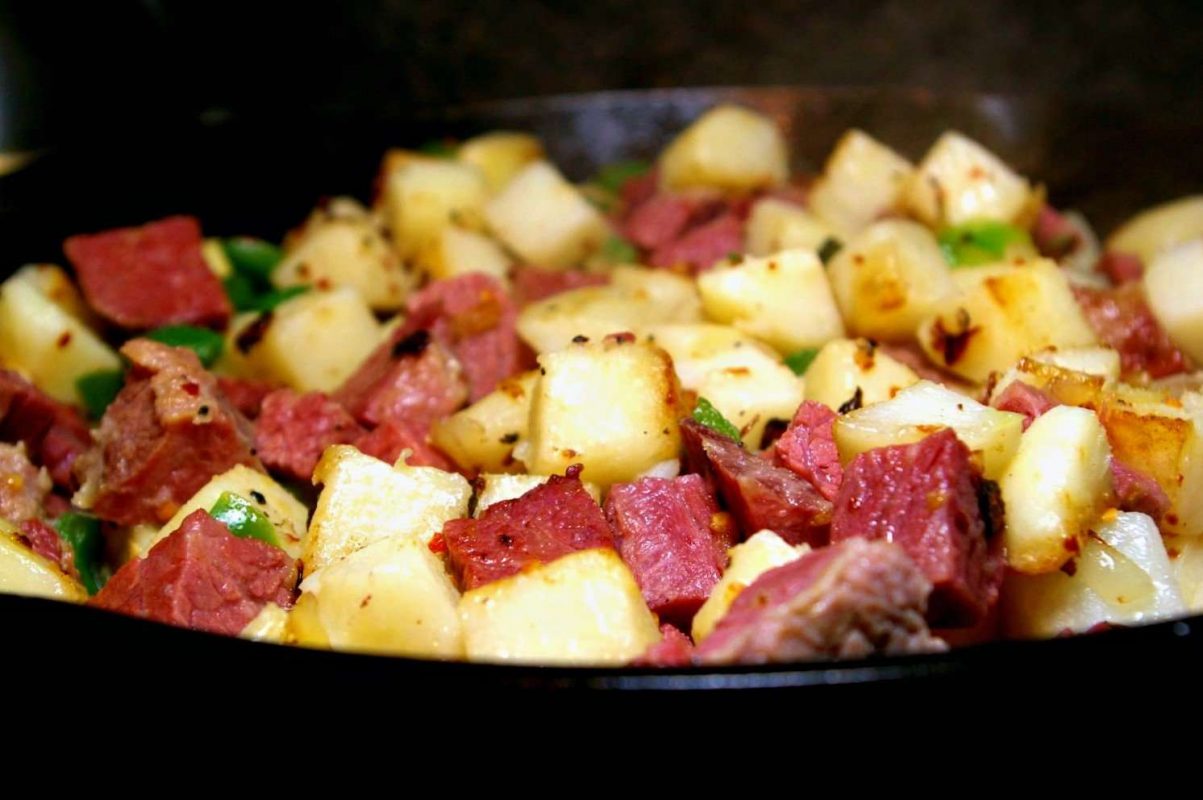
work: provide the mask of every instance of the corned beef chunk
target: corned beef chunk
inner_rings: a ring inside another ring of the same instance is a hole
[[[1072,287],[1075,297],[1095,333],[1103,343],[1120,352],[1123,374],[1146,372],[1152,379],[1188,371],[1193,367],[1190,359],[1176,347],[1153,315],[1144,298],[1141,282],[1131,282],[1113,289],[1096,289],[1080,286]]]
[[[223,327],[231,316],[232,308],[220,281],[208,267],[202,253],[203,242],[199,222],[193,217],[176,216],[136,227],[111,230],[95,234],[72,236],[65,241],[64,251],[75,268],[83,292],[89,304],[101,316],[120,327],[133,330],[143,330],[170,324],[190,324],[214,327]]]
[[[354,445],[364,453],[392,464],[396,462],[404,450],[408,449],[412,452],[407,461],[409,466],[427,466],[449,471],[456,471],[455,465],[445,454],[428,442],[426,430],[408,422],[395,420],[387,420],[370,432],[364,434]]]
[[[631,570],[650,609],[662,618],[686,626],[717,583],[727,563],[727,540],[716,537],[713,528],[718,508],[699,475],[687,475],[674,479],[647,478],[613,486],[607,497],[605,509],[620,554]]]
[[[1117,285],[1121,285],[1140,280],[1144,273],[1144,264],[1140,257],[1135,255],[1116,252],[1107,252],[1101,256],[1096,266],[1096,270],[1106,275]]]
[[[180,528],[154,546],[146,557],[126,563],[90,602],[96,606],[125,614],[193,629],[236,636],[269,602],[288,608],[292,605],[297,577],[297,563],[282,550],[253,538],[239,538],[201,509],[185,517]]]
[[[43,515],[43,504],[51,488],[51,483],[48,476],[32,464],[27,455],[24,443],[14,445],[0,443],[0,518],[15,524],[39,518]]]
[[[512,297],[519,308],[557,294],[582,287],[604,285],[609,282],[609,276],[598,273],[589,273],[578,270],[555,270],[523,265],[511,269]]]
[[[789,426],[776,442],[772,450],[774,462],[778,465],[789,469],[812,484],[828,501],[834,501],[842,479],[843,473],[834,439],[833,426],[837,417],[826,405],[812,401],[804,401],[799,407]]]
[[[942,641],[931,634],[923,617],[931,584],[900,547],[888,542],[870,542],[854,539],[810,552],[799,559],[765,573],[740,593],[710,636],[697,647],[694,660],[708,664],[754,664],[937,652],[947,648]]]
[[[688,470],[700,474],[717,492],[734,518],[744,537],[766,528],[771,529],[791,544],[807,543],[817,547],[827,543],[833,505],[809,482],[788,469],[776,466],[744,449],[741,445],[691,419],[686,419],[680,424]]]
[[[1023,428],[1025,431],[1035,419],[1052,408],[1058,405],[1057,401],[1039,389],[1016,379],[1009,384],[990,402],[995,408],[1024,415]]]
[[[319,459],[329,445],[352,443],[361,438],[366,432],[341,405],[320,392],[312,392],[300,395],[290,389],[280,389],[267,396],[263,402],[260,415],[255,424],[255,447],[258,455],[266,467],[298,481],[308,482]]]
[[[133,339],[120,349],[132,365],[126,385],[105,412],[96,435],[96,446],[77,461],[76,467],[85,484],[75,501],[103,519],[125,525],[144,523],[161,524],[171,517],[180,506],[213,477],[239,464],[262,468],[252,451],[253,428],[221,393],[213,376],[204,370],[192,350],[172,347],[146,339]]]
[[[222,392],[236,409],[250,420],[254,420],[259,416],[263,402],[270,394],[280,388],[278,385],[264,381],[251,379],[237,378],[226,376],[217,376],[218,385]]]
[[[1075,251],[1081,244],[1081,234],[1070,220],[1047,204],[1042,206],[1031,229],[1031,237],[1041,255],[1054,259],[1059,259]]]
[[[647,250],[653,250],[669,244],[680,238],[691,225],[714,216],[723,209],[721,202],[716,196],[690,195],[659,193],[632,210],[624,222],[623,232],[630,241]]]
[[[719,260],[733,253],[741,253],[744,247],[744,221],[734,213],[727,213],[691,229],[675,240],[665,244],[652,251],[647,263],[659,267],[685,267],[695,273],[709,270]]]
[[[658,667],[667,668],[687,666],[692,663],[694,648],[692,640],[683,632],[671,624],[663,624],[661,628],[662,640],[653,645],[631,664],[636,667]]]
[[[989,491],[970,459],[969,449],[947,428],[913,444],[877,448],[858,455],[849,465],[836,501],[831,533],[833,544],[855,538],[890,541],[900,546],[933,584],[929,619],[936,625],[973,625],[996,603],[1004,573],[1000,536],[993,530],[993,520],[984,519],[982,509]]]
[[[423,328],[407,333],[403,327],[371,355],[334,395],[333,399],[341,404],[358,420],[371,427],[390,420],[405,421],[425,431],[435,421],[459,409],[468,398],[468,390],[460,363]]]
[[[0,442],[25,442],[29,456],[35,464],[46,467],[55,484],[71,491],[79,487],[72,470],[75,460],[92,446],[92,440],[86,423],[76,410],[49,397],[16,373],[0,369]]]
[[[28,519],[21,523],[19,528],[21,537],[25,540],[33,551],[61,567],[65,573],[72,573],[72,554],[69,547],[64,542],[55,529],[39,519]]]
[[[478,519],[460,519],[447,522],[442,531],[451,565],[465,591],[517,573],[527,566],[539,562],[545,563],[578,550],[613,546],[613,536],[601,509],[579,481],[580,466],[569,467],[565,476],[552,476],[548,481],[518,498],[490,505]]]
[[[453,278],[435,281],[410,298],[407,305],[411,319],[434,319],[429,329],[434,338],[454,354],[462,366],[470,388],[470,401],[474,402],[495,389],[500,381],[518,371],[520,364],[519,344],[516,331],[517,310],[501,282],[493,277],[477,273],[470,273]]]

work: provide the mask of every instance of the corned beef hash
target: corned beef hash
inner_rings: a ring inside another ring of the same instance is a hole
[[[929,652],[1001,638],[1050,637],[1203,612],[1203,256],[1203,195],[1144,210],[1101,242],[1081,215],[1056,209],[1043,189],[968,137],[948,131],[915,164],[862,130],[848,131],[817,176],[790,175],[789,143],[768,116],[724,105],[695,120],[652,163],[618,162],[578,185],[565,178],[533,136],[505,131],[386,153],[371,208],[344,197],[324,202],[279,245],[244,236],[205,238],[200,220],[182,215],[66,239],[63,265],[25,265],[0,286],[0,591],[49,597],[184,627],[290,645],[472,661],[663,666],[769,663]]]

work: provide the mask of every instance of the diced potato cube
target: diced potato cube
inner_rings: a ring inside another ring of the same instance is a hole
[[[313,291],[287,301],[276,308],[259,341],[250,348],[247,356],[269,376],[301,392],[318,391],[331,392],[338,388],[379,344],[379,324],[361,295],[353,287],[344,287],[329,292]]]
[[[524,133],[504,131],[493,131],[467,140],[457,149],[457,158],[478,168],[484,176],[490,192],[496,192],[505,186],[513,176],[529,163],[543,159],[545,155],[542,143],[534,136]]]
[[[372,308],[378,310],[393,310],[401,307],[406,297],[417,285],[420,275],[406,269],[390,245],[370,219],[331,218],[311,223],[298,238],[293,239],[283,260],[272,273],[272,283],[278,287],[310,284],[322,288],[353,286]]]
[[[826,344],[815,358],[806,373],[805,399],[817,401],[837,411],[860,391],[862,407],[893,398],[901,390],[918,382],[919,378],[911,369],[878,349],[867,340],[838,339]]]
[[[424,159],[412,161],[387,174],[384,186],[384,208],[394,244],[404,258],[415,253],[444,227],[453,222],[470,225],[478,221],[487,197],[487,184],[480,170],[469,164],[443,159]]]
[[[749,190],[782,184],[787,180],[789,170],[788,153],[784,138],[776,123],[765,115],[737,106],[723,105],[706,112],[675,138],[664,151],[659,160],[660,178],[662,185],[671,190],[706,187],[728,190]]]
[[[238,635],[242,638],[256,641],[282,644],[288,640],[289,621],[289,612],[274,603],[267,603],[256,617],[250,621]]]
[[[694,617],[692,623],[692,637],[698,645],[712,632],[741,592],[764,573],[799,558],[810,550],[809,545],[791,546],[772,530],[761,530],[729,551],[730,563],[723,575]]]
[[[1057,571],[1035,576],[1012,574],[1003,590],[1004,625],[1011,636],[1046,638],[1058,636],[1065,631],[1084,632],[1101,623],[1136,624],[1183,615],[1187,609],[1156,523],[1145,514],[1108,512],[1093,526],[1094,532],[1086,541],[1072,571]]]
[[[1171,535],[1164,536],[1164,542],[1176,583],[1182,595],[1187,611],[1193,614],[1203,613],[1203,537]]]
[[[842,136],[826,163],[822,175],[808,194],[808,203],[813,212],[836,229],[843,238],[849,238],[874,221],[901,208],[904,193],[914,169],[913,165],[899,154],[860,130],[852,129]]]
[[[494,240],[483,234],[454,225],[445,226],[417,255],[417,264],[434,279],[449,278],[470,273],[480,273],[493,276],[504,282],[508,282],[508,273],[513,261]]]
[[[206,264],[214,275],[223,280],[233,275],[233,267],[225,251],[220,238],[210,237],[204,240],[202,246],[202,255]]]
[[[436,422],[431,429],[431,442],[448,455],[463,469],[470,472],[509,472],[521,468],[512,456],[514,444],[528,437],[531,394],[539,373],[533,371],[503,381],[496,390],[468,407]]]
[[[934,229],[984,219],[992,219],[1008,222],[1015,221],[1028,211],[1031,204],[1032,190],[1027,180],[1013,172],[1002,160],[978,143],[953,130],[942,135],[927,153],[910,180],[906,195],[907,206],[914,215]]]
[[[699,277],[698,284],[705,312],[712,320],[731,325],[766,342],[785,355],[801,349],[818,347],[830,340],[844,336],[843,323],[823,266],[815,254],[805,250],[789,250],[764,258],[748,258],[738,265],[715,268]]]
[[[582,261],[609,236],[609,225],[592,204],[547,161],[537,161],[524,166],[484,208],[485,219],[496,236],[528,263],[550,268],[566,268]]]
[[[262,377],[263,371],[250,355],[261,339],[253,335],[253,340],[248,340],[243,336],[250,331],[254,334],[250,327],[261,319],[261,313],[251,311],[238,313],[232,318],[225,332],[222,353],[210,370],[216,374],[228,376],[250,378],[257,376]]]
[[[364,454],[349,445],[333,445],[326,450],[314,471],[314,484],[324,484],[311,521],[303,558],[306,574],[310,574],[374,542],[386,539],[411,539],[425,546],[446,521],[466,516],[472,488],[461,475],[427,467],[411,467],[400,461],[394,466]]]
[[[1139,213],[1115,231],[1106,241],[1106,250],[1136,255],[1147,265],[1151,264],[1158,255],[1179,245],[1203,237],[1203,195],[1195,195],[1162,204]]]
[[[994,265],[958,269],[953,276],[962,292],[939,303],[936,313],[921,323],[918,337],[923,349],[934,362],[972,381],[985,382],[992,371],[1003,371],[1027,354],[1050,347],[1093,346],[1097,344],[1094,333],[1074,298],[1064,273],[1050,260],[1040,259],[1028,265]]]
[[[95,329],[99,321],[66,271],[55,264],[31,264],[23,267],[11,276],[11,280],[27,282],[42,295],[71,316],[79,320],[89,327]]]
[[[577,552],[465,593],[459,605],[467,656],[472,661],[536,663],[540,664],[619,665],[630,662],[661,639],[656,620],[646,604],[632,575],[617,553],[609,548]]]
[[[767,424],[773,419],[789,421],[804,398],[804,382],[783,364],[776,353],[756,340],[730,327],[709,324],[655,326],[649,329],[648,339],[668,352],[683,387],[706,399],[742,432],[745,445],[753,449],[759,448]]]
[[[849,330],[854,334],[889,341],[905,341],[913,339],[918,325],[924,317],[934,312],[939,302],[957,292],[950,269],[932,233],[920,224],[905,220],[884,220],[870,225],[846,244],[829,263],[828,273],[834,295]]]
[[[545,353],[563,349],[580,336],[598,340],[611,333],[625,332],[642,333],[651,325],[673,322],[696,322],[701,320],[701,303],[696,286],[692,280],[669,272],[628,266],[614,268],[608,285],[583,287],[557,294],[528,306],[520,312],[517,322],[518,333],[536,352]]]
[[[990,395],[990,403],[999,397],[1016,380],[1037,388],[1061,404],[1095,407],[1099,402],[1110,381],[1104,375],[1060,366],[1051,359],[1056,353],[1044,351],[1024,358],[995,382]],[[1110,369],[1101,356],[1096,364],[1088,357],[1063,359],[1063,363],[1078,363],[1090,369]],[[1115,353],[1101,348],[1076,348],[1072,351],[1088,353],[1094,351]],[[1118,359],[1114,365],[1118,371]]]
[[[550,476],[519,474],[482,474],[476,481],[478,487],[474,512],[474,517],[479,517],[488,508],[496,503],[518,498],[535,488],[547,482]],[[601,499],[600,486],[586,482],[582,485],[600,505]]]
[[[376,542],[310,574],[302,581],[302,601],[293,612],[309,618],[304,624],[294,626],[301,644],[327,646],[339,650],[376,652],[418,657],[452,659],[463,656],[463,637],[458,612],[459,594],[439,557],[433,554],[425,543],[410,537],[395,537]]]
[[[307,525],[308,510],[304,504],[266,474],[242,465],[237,465],[225,473],[215,476],[178,509],[174,516],[159,529],[150,546],[176,531],[188,515],[198,509],[210,511],[224,492],[230,492],[249,501],[270,520],[275,528],[280,547],[295,559],[301,557]]]
[[[1151,260],[1143,277],[1145,293],[1150,309],[1176,345],[1198,362],[1203,360],[1203,239],[1198,239],[1162,252]]]
[[[847,463],[858,454],[879,447],[916,442],[944,427],[950,427],[981,463],[985,477],[996,480],[1001,476],[1019,447],[1024,419],[1022,415],[990,408],[933,382],[922,380],[912,386],[902,390],[892,399],[862,408],[839,417],[834,425],[834,437],[843,463]]]
[[[1082,549],[1088,527],[1104,510],[1111,496],[1110,451],[1105,430],[1092,411],[1068,406],[1059,406],[1038,417],[1023,435],[1014,458],[999,482],[1006,513],[1005,541],[1008,563],[1015,570],[1029,574],[1055,571]]]
[[[602,342],[582,343],[538,357],[542,374],[535,386],[531,408],[528,449],[519,455],[533,474],[559,474],[577,462],[585,466],[581,478],[605,486],[620,481],[628,481],[659,462],[677,457],[680,444],[678,420],[682,413],[680,392],[670,357],[657,347],[631,341],[608,339]]]
[[[81,603],[87,600],[87,593],[79,582],[64,573],[58,566],[32,550],[19,540],[17,528],[5,520],[0,520],[0,593],[48,598]]]
[[[769,197],[759,201],[754,205],[745,230],[745,250],[752,256],[765,256],[789,249],[805,249],[817,252],[825,242],[836,237],[833,229],[805,208],[789,202]]]
[[[0,362],[27,375],[36,386],[57,400],[77,406],[80,402],[75,385],[78,378],[95,370],[116,370],[121,368],[121,362],[116,353],[83,323],[41,292],[32,281],[15,276],[0,285]]]
[[[1110,347],[1072,347],[1038,351],[1028,356],[1029,360],[1058,367],[1067,370],[1098,376],[1104,379],[1104,385],[1110,386],[1119,380],[1121,365],[1120,354]]]

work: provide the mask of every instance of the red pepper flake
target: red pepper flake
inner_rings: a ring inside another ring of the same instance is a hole
[[[181,385],[181,389],[190,396],[195,397],[199,395],[200,391],[200,385],[193,381],[186,381]]]
[[[69,331],[65,331],[56,339],[56,345],[60,350],[65,348],[72,342],[72,333]]]
[[[437,554],[442,554],[447,552],[447,547],[445,539],[441,533],[437,533],[429,540],[428,547],[431,552]]]

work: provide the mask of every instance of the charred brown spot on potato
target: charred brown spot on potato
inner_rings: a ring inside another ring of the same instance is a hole
[[[945,365],[952,366],[963,358],[971,342],[973,336],[980,331],[980,327],[972,325],[967,310],[958,308],[956,324],[952,329],[945,326],[944,318],[937,318],[933,327],[931,343],[934,350],[940,353]]]

